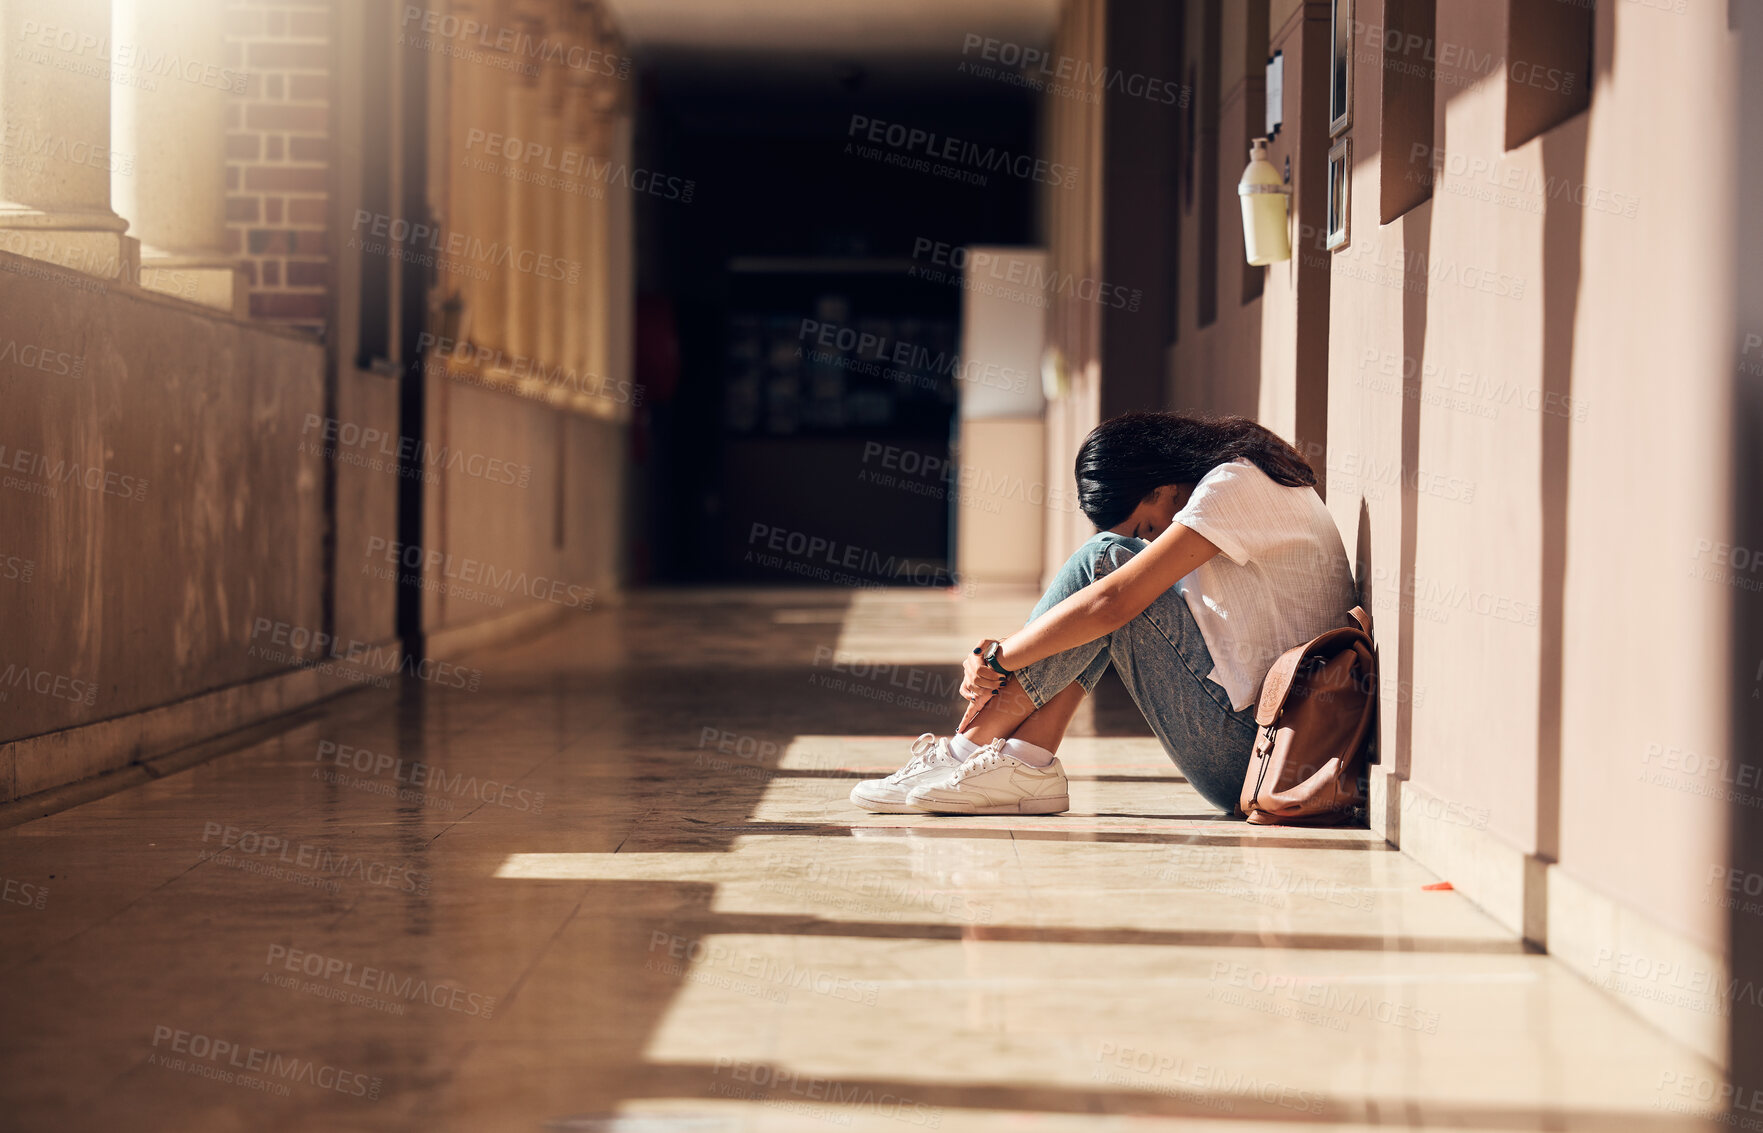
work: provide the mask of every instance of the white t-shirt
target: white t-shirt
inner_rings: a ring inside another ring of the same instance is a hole
[[[1253,704],[1270,666],[1283,652],[1328,630],[1352,624],[1349,611],[1357,604],[1353,579],[1340,535],[1328,510],[1313,488],[1281,486],[1247,459],[1221,464],[1203,477],[1174,521],[1198,532],[1217,546],[1221,552],[1176,583],[1201,631],[1215,665],[1208,678],[1221,686],[1237,710]]]

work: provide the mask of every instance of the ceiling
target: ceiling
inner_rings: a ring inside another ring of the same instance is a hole
[[[971,35],[1039,47],[1050,42],[1062,0],[606,0],[635,54],[654,56],[774,56],[871,63],[911,57],[960,57]]]

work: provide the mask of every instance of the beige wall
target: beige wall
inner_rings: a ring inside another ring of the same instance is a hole
[[[5,744],[122,717],[291,668],[263,652],[271,638],[252,635],[259,618],[316,633],[322,629],[323,524],[321,440],[310,425],[323,411],[323,349],[293,333],[256,327],[121,283],[105,283],[0,252],[0,446],[0,568],[0,663],[0,800],[121,766],[134,754],[127,743]]]
[[[1717,948],[1723,923],[1704,880],[1724,855],[1722,808],[1714,800],[1644,782],[1649,744],[1711,754],[1724,749],[1724,589],[1689,577],[1698,540],[1721,541],[1725,529],[1724,360],[1731,325],[1722,270],[1731,179],[1722,157],[1732,101],[1727,35],[1717,13],[1612,5],[1598,13],[1598,74],[1592,109],[1508,153],[1502,150],[1505,84],[1441,85],[1434,139],[1448,157],[1431,199],[1389,225],[1378,225],[1377,60],[1361,55],[1355,99],[1352,245],[1334,254],[1330,341],[1330,504],[1352,548],[1367,516],[1369,577],[1361,580],[1377,617],[1386,683],[1382,741],[1388,766],[1471,814],[1485,814],[1490,832],[1706,947]],[[1504,18],[1493,6],[1440,3],[1437,40],[1480,54],[1503,55]],[[1586,208],[1522,185],[1586,186],[1604,206]],[[1392,374],[1406,357],[1421,370],[1417,386]],[[1629,664],[1639,632],[1656,664]],[[1486,164],[1479,180],[1452,174],[1461,162]],[[1416,294],[1416,271],[1387,270],[1406,262],[1433,275]]]
[[[1049,268],[1060,278],[1103,280],[1101,215],[1102,141],[1101,104],[1054,97],[1047,101],[1043,124],[1046,159],[1078,167],[1078,184],[1068,191],[1044,195],[1042,218]],[[1100,393],[1100,308],[1062,293],[1054,297],[1047,319],[1047,342],[1060,356],[1070,383],[1065,394],[1049,401],[1046,414],[1047,474],[1053,482],[1068,483],[1078,445],[1098,421]],[[1102,65],[1106,0],[1071,0],[1062,11],[1053,50],[1056,57],[1080,60],[1093,67]],[[1046,516],[1043,580],[1047,579],[1094,530],[1077,510],[1049,509]]]
[[[1725,966],[1723,891],[1708,882],[1726,858],[1725,785],[1705,768],[1727,753],[1727,616],[1734,594],[1712,549],[1728,541],[1730,356],[1738,337],[1729,303],[1736,176],[1727,153],[1735,121],[1735,42],[1721,5],[1598,4],[1591,64],[1509,58],[1505,3],[1439,0],[1432,49],[1394,61],[1437,66],[1433,140],[1444,166],[1428,200],[1380,224],[1383,53],[1371,34],[1355,43],[1350,240],[1340,251],[1323,251],[1328,4],[1279,0],[1268,7],[1270,45],[1286,53],[1285,124],[1271,156],[1294,162],[1294,260],[1268,268],[1263,295],[1245,300],[1237,179],[1242,135],[1260,132],[1249,7],[1222,4],[1217,210],[1210,216],[1178,199],[1176,335],[1166,373],[1168,407],[1253,414],[1304,448],[1316,466],[1376,624],[1384,679],[1372,823],[1510,926],[1522,930],[1598,983],[1613,975],[1616,952],[1717,980]],[[1590,107],[1507,151],[1511,63],[1592,71]],[[1720,1057],[1720,1006],[1662,1004],[1643,987],[1628,996],[1634,1008],[1712,1057]],[[1198,241],[1213,223],[1218,235],[1217,320],[1200,326]],[[1077,263],[1068,233],[1110,218],[1061,215],[1053,254]],[[1185,4],[1187,58],[1206,52],[1198,0]],[[1385,0],[1357,0],[1360,27],[1382,29]],[[1067,466],[1076,439],[1053,437],[1051,467]],[[1074,327],[1055,322],[1056,341],[1083,343]],[[1066,34],[1090,4],[1067,5]]]

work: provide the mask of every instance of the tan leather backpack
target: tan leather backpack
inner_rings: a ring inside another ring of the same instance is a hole
[[[1240,797],[1240,809],[1252,824],[1336,825],[1349,820],[1363,799],[1359,785],[1377,699],[1377,662],[1368,614],[1357,606],[1350,613],[1359,626],[1331,630],[1283,654],[1266,675],[1255,715],[1259,729]]]

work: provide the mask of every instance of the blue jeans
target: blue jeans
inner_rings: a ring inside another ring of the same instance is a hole
[[[1235,812],[1256,733],[1253,706],[1233,712],[1224,688],[1206,678],[1214,666],[1210,652],[1182,595],[1171,587],[1124,626],[1101,638],[1022,667],[1015,677],[1037,707],[1044,704],[1075,680],[1089,693],[1113,664],[1137,706],[1183,777],[1208,801],[1225,812]],[[1076,592],[1125,563],[1148,544],[1144,541],[1103,531],[1090,539],[1066,562],[1030,616],[1031,621]]]

